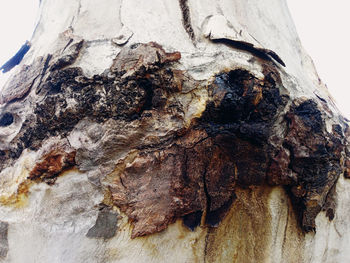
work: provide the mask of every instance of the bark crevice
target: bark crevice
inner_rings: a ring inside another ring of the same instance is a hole
[[[191,19],[190,7],[189,6],[188,0],[179,0],[179,3],[182,15],[182,20],[183,26],[186,32],[191,40],[194,44],[196,43],[196,39],[194,31],[192,26]]]

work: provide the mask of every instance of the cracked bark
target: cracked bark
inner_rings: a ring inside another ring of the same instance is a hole
[[[300,46],[283,1],[262,4],[258,1],[218,1],[210,2],[186,1],[141,3],[137,1],[108,1],[92,8],[90,1],[61,1],[55,6],[43,0],[43,13],[32,42],[32,48],[1,93],[0,108],[0,216],[4,226],[1,256],[6,262],[24,261],[47,262],[54,258],[67,262],[112,262],[136,260],[143,262],[174,262],[309,262],[310,257],[324,262],[345,261],[349,258],[348,250],[332,250],[327,247],[347,247],[346,234],[349,230],[346,224],[349,183],[344,178],[349,177],[349,125],[338,112],[328,93],[311,66],[309,59]],[[34,239],[38,245],[21,253],[21,243]],[[50,19],[58,15],[56,10],[66,10],[60,23],[51,26]],[[278,44],[263,32],[283,38]],[[344,234],[332,240],[333,231]],[[279,10],[274,16],[269,15],[270,10]],[[329,240],[322,246],[326,232]],[[111,5],[120,9],[110,12]],[[248,15],[241,10],[249,10]]]
[[[196,40],[193,28],[192,27],[191,20],[191,16],[188,0],[179,0],[179,3],[182,14],[182,20],[183,26],[189,37],[194,44]]]

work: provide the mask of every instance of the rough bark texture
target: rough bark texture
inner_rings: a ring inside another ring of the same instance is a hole
[[[165,1],[105,1],[97,4],[87,0],[58,2],[47,0],[41,3],[42,11],[29,52],[0,93],[0,258],[5,262],[185,262],[344,262],[350,258],[347,250],[349,227],[346,223],[349,185],[349,146],[347,140],[350,131],[346,120],[340,116],[327,91],[315,72],[311,61],[302,50],[284,1],[197,1],[193,0]]]

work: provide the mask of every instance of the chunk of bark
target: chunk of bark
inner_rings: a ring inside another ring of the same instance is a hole
[[[116,212],[110,211],[106,209],[102,209],[104,210],[99,211],[95,224],[92,228],[90,228],[86,235],[89,238],[99,238],[108,239],[112,238],[115,234],[117,229],[118,214]]]
[[[75,151],[70,152],[68,153],[64,151],[58,149],[52,151],[44,156],[41,161],[37,163],[30,173],[28,178],[32,180],[40,180],[44,181],[48,183],[53,183],[56,177],[60,175],[64,171],[71,168],[75,165]]]

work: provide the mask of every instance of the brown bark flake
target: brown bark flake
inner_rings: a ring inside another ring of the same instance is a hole
[[[28,178],[32,180],[40,179],[41,180],[49,183],[55,182],[51,180],[54,180],[61,173],[66,170],[73,167],[75,164],[75,151],[70,152],[68,153],[64,151],[58,150],[53,150],[42,158],[42,161],[38,162],[31,172]]]

